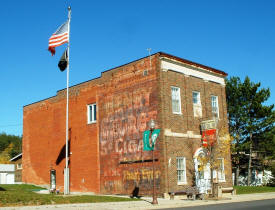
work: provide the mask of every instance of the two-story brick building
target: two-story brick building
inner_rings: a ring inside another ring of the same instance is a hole
[[[197,184],[204,183],[210,178],[207,169],[203,175],[198,176],[197,156],[202,153],[200,123],[205,120],[209,120],[215,115],[219,120],[219,126],[227,127],[227,119],[225,89],[224,79],[227,74],[222,71],[161,52],[160,52],[101,73],[101,77],[70,87],[69,96],[69,145],[70,190],[108,194],[130,194],[138,184],[141,194],[151,194],[152,186],[152,156],[150,151],[143,151],[143,132],[148,129],[148,121],[153,118],[161,132],[157,141],[155,155],[157,190],[159,195]],[[65,125],[66,89],[57,91],[57,95],[29,105],[24,106],[23,115],[23,182],[49,186],[50,180],[50,170],[55,168],[57,188],[63,190],[63,170],[65,166],[65,156],[64,152],[65,140]],[[225,187],[232,186],[230,154],[226,154],[220,158],[222,165],[219,178],[220,183]]]

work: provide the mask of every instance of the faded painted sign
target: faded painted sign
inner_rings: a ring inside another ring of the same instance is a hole
[[[148,163],[146,167],[138,164],[123,166],[122,162],[132,162],[152,159],[151,151],[143,151],[143,132],[148,128],[147,124],[151,118],[156,120],[157,114],[157,107],[156,98],[154,95],[155,89],[152,87],[140,87],[139,89],[125,90],[117,93],[104,95],[101,99],[100,110],[100,129],[99,133],[100,139],[100,151],[101,171],[101,179],[103,184],[101,188],[103,193],[127,193],[137,184],[144,189],[150,189],[152,185],[152,170],[151,163]],[[160,171],[156,169],[156,179],[159,181]],[[158,154],[156,153],[156,159]]]

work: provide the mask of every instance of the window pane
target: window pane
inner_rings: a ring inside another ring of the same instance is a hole
[[[184,171],[180,170],[177,171],[178,182],[184,182]]]
[[[91,122],[93,118],[92,119],[92,115],[93,111],[92,113],[93,109],[92,105],[90,105],[89,108],[89,121]]]
[[[211,99],[212,107],[217,107],[217,97],[215,96],[211,96]]]
[[[219,113],[218,102],[218,97],[216,96],[211,96],[211,101],[212,109],[212,113],[216,115],[218,117],[219,117]]]
[[[199,92],[194,92],[192,93],[193,97],[193,103],[195,104],[199,104],[199,100],[200,102],[199,98],[199,94],[200,96]]]
[[[91,104],[89,105],[88,106],[88,114],[87,112],[88,116],[88,123],[91,123],[96,122],[96,113],[97,111],[96,104]]]
[[[96,121],[96,103],[94,106],[94,109],[93,112],[94,110],[93,115],[93,121]]]
[[[186,181],[185,174],[186,173],[185,170],[185,159],[184,157],[180,157],[176,159],[177,161],[177,178],[178,182],[184,182]]]
[[[180,107],[180,89],[176,87],[171,87],[172,103],[172,112],[175,113],[179,113],[181,112]]]

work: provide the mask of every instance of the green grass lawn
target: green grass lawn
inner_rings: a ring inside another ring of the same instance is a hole
[[[0,207],[7,206],[11,206],[34,205],[57,204],[81,203],[109,202],[130,201],[136,201],[139,199],[124,198],[120,197],[104,196],[84,195],[80,196],[67,196],[52,194],[38,194],[34,192],[43,188],[32,185],[21,184],[23,185],[0,185]]]
[[[236,193],[239,194],[243,194],[258,193],[275,192],[275,187],[259,186],[234,186],[234,189],[236,189]]]

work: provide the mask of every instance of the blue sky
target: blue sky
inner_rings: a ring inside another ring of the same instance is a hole
[[[230,76],[239,76],[242,80],[247,75],[255,82],[261,82],[261,87],[271,88],[271,96],[267,103],[272,105],[275,101],[275,24],[275,1],[269,0],[187,0],[141,0],[137,1],[121,0],[102,0],[98,1],[86,0],[77,1],[49,0],[42,1],[32,0],[2,0],[0,10],[1,39],[0,56],[0,88],[1,92],[0,115],[0,132],[17,135],[22,135],[23,119],[23,106],[55,95],[56,91],[66,87],[66,73],[59,71],[57,64],[65,46],[56,47],[57,53],[53,58],[47,50],[49,37],[67,19],[67,7],[70,3],[72,9],[70,67],[70,85],[74,85],[87,80],[100,76],[101,72],[148,55],[147,48],[152,48],[152,53],[161,51],[225,71]]]

